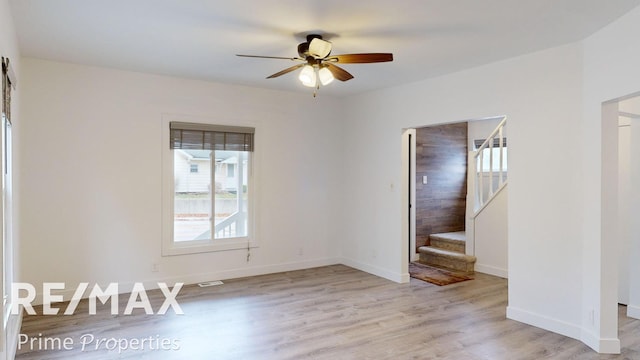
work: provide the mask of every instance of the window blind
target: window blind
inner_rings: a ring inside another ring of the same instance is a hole
[[[254,150],[254,138],[255,128],[194,123],[174,122],[170,122],[170,149],[210,150],[250,151]]]
[[[485,139],[475,139],[474,141],[475,149],[477,149],[487,140]],[[500,144],[500,139],[498,138],[494,138],[493,144],[493,148],[499,148]],[[503,137],[503,147],[506,147],[507,145],[507,138],[505,137]]]
[[[16,88],[16,84],[15,75],[11,66],[8,58],[2,57],[2,112],[9,123],[11,123],[11,90]]]

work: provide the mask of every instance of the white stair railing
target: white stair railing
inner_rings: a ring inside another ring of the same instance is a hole
[[[473,185],[474,195],[474,213],[478,214],[506,184],[507,176],[507,160],[506,153],[507,149],[504,135],[507,117],[505,115],[499,124],[481,145],[473,152],[472,165],[474,175],[473,180],[475,180]],[[485,156],[489,157],[487,167]],[[494,167],[496,160],[498,163],[498,168]],[[485,177],[487,177],[488,184],[485,185]],[[494,149],[499,150],[496,156]]]
[[[223,220],[215,225],[214,234],[215,234],[214,238],[225,238],[236,237],[238,229],[240,229],[245,226],[246,215],[240,212],[236,212],[227,217]]]

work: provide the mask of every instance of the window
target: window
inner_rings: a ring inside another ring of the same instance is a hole
[[[501,170],[500,157],[501,152],[500,145],[500,139],[495,137],[491,148],[487,147],[482,150],[482,172],[489,172],[490,168],[493,172],[497,172]],[[507,152],[507,139],[503,137],[502,160],[502,171],[507,171]],[[473,141],[476,149],[480,148],[485,141],[485,139],[478,139]],[[493,162],[491,165],[491,157],[493,157]]]
[[[483,151],[483,162],[482,166],[483,172],[489,172],[489,169],[492,169],[493,172],[497,172],[501,170],[500,167],[500,148],[494,148],[490,149],[486,147]],[[503,156],[502,170],[507,172],[507,149],[508,148],[504,147],[502,152]],[[492,153],[493,159],[493,166],[491,166],[491,159],[490,157]]]
[[[252,235],[252,172],[254,128],[216,125],[203,123],[181,122],[163,119],[164,142],[169,138],[170,145],[163,145],[163,192],[171,194],[163,199],[163,255],[175,255],[200,252],[246,248],[255,245]]]
[[[1,312],[2,323],[3,329],[6,329],[12,304],[11,303],[11,285],[14,280],[13,270],[14,266],[13,259],[12,213],[13,215],[12,196],[12,139],[11,106],[11,92],[16,86],[16,82],[15,75],[11,67],[8,59],[3,57],[2,60],[2,105],[0,139],[1,164],[0,179],[2,190],[0,212],[0,231],[2,234],[2,243],[0,249],[2,260],[2,266],[0,266],[0,271],[3,281],[3,302]],[[0,340],[0,347],[4,341]]]

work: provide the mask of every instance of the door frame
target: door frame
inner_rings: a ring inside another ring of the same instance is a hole
[[[416,128],[403,129],[402,138],[402,150],[401,154],[402,162],[402,174],[401,185],[402,195],[402,233],[403,243],[406,244],[406,251],[403,251],[403,268],[407,270],[409,261],[415,261],[420,257],[416,250],[416,231],[415,200],[415,177],[416,171],[415,167],[416,153]]]

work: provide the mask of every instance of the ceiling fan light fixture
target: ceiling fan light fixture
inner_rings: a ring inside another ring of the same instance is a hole
[[[325,86],[333,82],[334,78],[334,77],[331,71],[325,66],[326,67],[321,67],[318,72],[318,76],[322,85]]]
[[[302,83],[304,86],[311,87],[315,87],[317,83],[317,79],[315,71],[312,65],[305,65],[300,73],[298,78]]]
[[[315,38],[310,41],[308,51],[310,55],[316,58],[321,59],[326,57],[330,54],[332,46],[330,42],[317,38]]]

